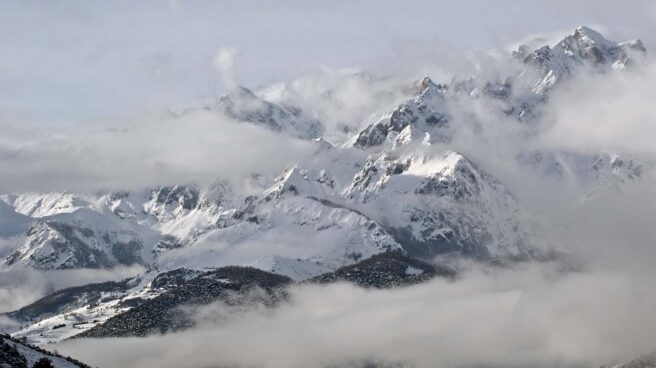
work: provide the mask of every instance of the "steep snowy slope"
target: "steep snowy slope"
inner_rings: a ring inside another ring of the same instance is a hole
[[[356,195],[368,213],[376,213],[378,220],[384,224],[411,255],[428,257],[441,253],[456,251],[466,255],[487,257],[512,256],[527,256],[534,251],[539,252],[538,246],[531,238],[531,218],[521,208],[506,188],[488,174],[481,171],[461,154],[448,151],[441,153],[423,153],[415,152],[398,155],[386,154],[381,156],[370,166],[377,168],[376,173],[363,190],[351,191],[349,195]]]
[[[509,192],[496,180],[479,169],[462,155],[454,152],[437,150],[424,146],[423,141],[415,142],[404,137],[405,144],[397,146],[394,141],[382,151],[352,164],[357,170],[344,177],[343,167],[347,157],[320,165],[316,160],[305,165],[301,164],[294,170],[304,175],[287,177],[281,187],[294,187],[296,196],[314,197],[337,206],[353,209],[372,219],[381,226],[411,255],[426,257],[448,252],[457,252],[474,257],[525,256],[541,250],[531,238],[532,217],[522,209]]]
[[[188,249],[177,249],[166,254],[156,261],[156,266],[161,269],[170,269],[180,267],[211,267],[235,264],[246,265],[280,273],[296,279],[307,278],[383,251],[402,247],[376,223],[356,211],[324,203],[317,199],[286,192],[274,197],[259,198],[237,210],[216,228],[211,230]]]
[[[150,189],[143,193],[132,193],[128,192],[114,193],[104,196],[98,200],[100,207],[109,211],[124,220],[154,229],[162,233],[167,239],[158,245],[157,251],[164,250],[168,247],[175,247],[194,242],[197,237],[216,222],[222,212],[227,209],[232,209],[241,198],[232,192],[230,185],[224,182],[217,181],[203,190],[192,184],[186,185],[162,186]]]
[[[7,243],[16,243],[15,251],[3,262],[7,265],[23,264],[42,269],[111,267],[115,265],[138,263],[148,265],[159,252],[191,243],[202,233],[214,225],[225,206],[235,207],[235,200],[227,184],[217,182],[202,191],[192,185],[161,186],[141,192],[118,192],[94,196],[87,195],[79,196],[67,193],[50,193],[37,195],[32,193],[5,195],[0,203],[5,219],[0,236]],[[33,215],[30,217],[14,212],[14,209]]]
[[[5,263],[9,265],[20,264],[42,269],[105,268],[117,265],[148,264],[152,261],[152,249],[160,239],[160,235],[152,230],[122,221],[114,216],[108,216],[89,209],[82,208],[70,213],[64,213],[35,219],[31,224],[19,248],[5,259]]]

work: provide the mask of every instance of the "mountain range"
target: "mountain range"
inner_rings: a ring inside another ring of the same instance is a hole
[[[244,192],[233,178],[219,178],[209,186],[194,183],[158,184],[140,191],[117,191],[93,194],[66,192],[23,192],[0,194],[0,237],[5,245],[0,263],[3,269],[32,268],[42,270],[100,269],[141,264],[145,271],[135,278],[62,290],[8,315],[19,323],[9,332],[37,343],[56,342],[76,336],[126,336],[178,330],[192,323],[173,313],[181,304],[204,304],[222,299],[239,304],[254,284],[264,292],[256,302],[269,305],[284,297],[284,286],[296,282],[322,283],[343,280],[366,286],[403,286],[438,276],[454,277],[448,262],[428,265],[437,257],[454,257],[486,262],[511,262],[552,259],[566,253],[555,240],[545,240],[553,224],[524,204],[505,181],[484,169],[455,143],[464,128],[476,134],[483,128],[474,116],[462,127],[462,116],[471,113],[461,107],[492,100],[495,112],[512,122],[528,139],[541,121],[543,110],[553,92],[579,73],[626,73],[638,65],[647,52],[641,41],[611,42],[590,28],[580,27],[556,44],[533,49],[521,45],[507,61],[511,73],[492,79],[469,77],[438,84],[426,76],[407,85],[405,100],[369,122],[345,140],[328,142],[322,122],[296,106],[268,100],[241,86],[203,109],[217,112],[243,124],[251,124],[313,144],[313,154],[292,163],[274,179],[255,173],[246,179],[257,191]],[[576,182],[591,196],[638,181],[653,164],[618,151],[587,153],[539,149],[522,152],[515,161],[529,175],[559,182]]]

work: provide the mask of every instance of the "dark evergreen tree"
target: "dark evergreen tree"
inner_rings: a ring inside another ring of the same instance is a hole
[[[54,368],[54,365],[53,365],[51,360],[47,358],[44,357],[40,359],[33,365],[33,368]]]

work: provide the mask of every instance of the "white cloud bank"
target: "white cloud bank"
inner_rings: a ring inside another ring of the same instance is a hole
[[[652,349],[656,340],[656,323],[652,317],[656,301],[652,286],[623,274],[591,273],[562,275],[545,267],[527,267],[512,270],[472,271],[455,283],[440,280],[400,290],[368,291],[344,284],[300,287],[293,290],[290,303],[271,311],[262,310],[241,314],[228,321],[201,320],[197,329],[182,333],[144,338],[76,340],[58,345],[59,350],[103,367],[262,367],[281,368],[346,366],[367,361],[390,363],[401,362],[413,367],[534,367],[573,366],[593,367],[619,359],[626,359]]]
[[[179,117],[171,115],[148,115],[62,127],[48,127],[4,121],[0,125],[4,134],[0,141],[0,170],[3,174],[0,192],[27,191],[58,191],[62,190],[85,191],[136,189],[157,185],[193,182],[206,183],[219,178],[235,178],[255,173],[276,174],[288,163],[313,152],[312,145],[250,124],[231,121],[217,113],[199,110],[186,113]]]

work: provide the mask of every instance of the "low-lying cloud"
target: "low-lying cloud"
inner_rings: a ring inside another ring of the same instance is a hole
[[[15,269],[0,270],[0,313],[14,311],[58,290],[70,287],[108,281],[117,281],[132,277],[144,272],[144,268],[140,266],[132,266],[128,267],[117,267],[113,269],[87,269],[65,270],[49,270]]]
[[[544,144],[552,147],[587,152],[605,150],[611,150],[656,155],[656,146],[652,140],[656,135],[656,108],[651,99],[656,79],[656,63],[650,62],[639,66],[629,72],[606,74],[592,74],[576,77],[555,91],[550,102],[547,119],[552,122],[552,126],[548,128],[543,137]]]
[[[276,103],[294,105],[313,115],[325,125],[325,138],[334,143],[341,143],[355,134],[367,125],[383,114],[391,111],[406,98],[412,95],[410,88],[413,82],[413,78],[395,75],[384,77],[356,69],[332,69],[326,68],[317,73],[288,82],[283,82],[272,85],[260,91],[261,95],[266,99]]]
[[[456,282],[440,280],[404,289],[369,291],[345,284],[295,287],[291,293],[291,301],[274,310],[257,310],[216,320],[203,318],[196,329],[182,333],[144,338],[77,340],[57,345],[58,350],[103,367],[268,367],[277,368],[351,366],[362,362],[403,363],[413,367],[581,366],[593,367],[620,359],[626,359],[653,349],[656,338],[656,322],[651,318],[656,304],[652,285],[644,280],[640,282],[621,273],[573,273],[564,275],[549,266],[530,265],[508,270],[472,270]]]
[[[0,170],[3,174],[0,192],[29,191],[59,191],[64,190],[93,192],[101,190],[128,190],[160,185],[191,182],[208,183],[218,178],[237,178],[255,173],[276,175],[289,163],[314,151],[312,145],[249,123],[232,121],[213,111],[195,110],[180,115],[150,115],[63,127],[41,126],[3,121],[0,128],[5,133],[0,140]]]

